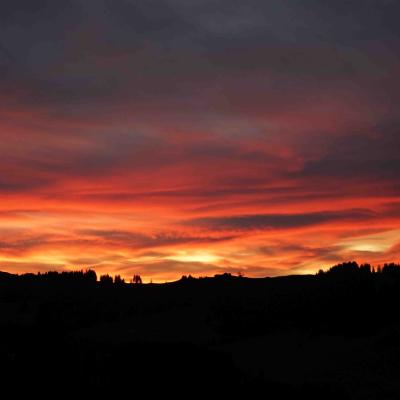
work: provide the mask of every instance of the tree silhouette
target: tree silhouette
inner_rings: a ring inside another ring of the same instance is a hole
[[[396,275],[400,275],[400,266],[399,264],[391,263],[385,263],[382,269],[382,273],[385,274]]]
[[[101,275],[100,278],[100,283],[104,285],[112,285],[113,281],[113,279],[110,275],[106,274],[105,275]]]
[[[125,281],[123,278],[122,279],[120,275],[116,275],[114,278],[114,284],[118,285],[122,285],[126,282]]]
[[[96,282],[97,280],[97,275],[95,271],[91,269],[89,269],[85,271],[84,275],[85,279],[89,282]]]
[[[142,284],[142,280],[140,276],[141,275],[135,274],[132,279],[132,283],[136,285],[141,284]]]

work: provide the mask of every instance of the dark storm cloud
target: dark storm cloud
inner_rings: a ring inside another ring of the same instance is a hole
[[[400,30],[396,16],[400,11],[400,4],[395,0],[367,0],[360,2],[356,0],[342,1],[336,1],[332,0],[322,2],[317,0],[301,1],[297,3],[302,3],[309,13],[319,19],[322,28],[324,25],[326,30],[335,32],[335,37],[340,37],[344,41],[348,41],[352,39],[373,40],[377,38],[384,39],[400,38]]]
[[[119,132],[111,132],[102,133],[96,132],[96,135],[86,134],[86,141],[82,141],[81,146],[60,147],[55,149],[54,146],[42,146],[32,151],[30,155],[30,159],[26,159],[26,165],[31,167],[37,170],[41,170],[53,173],[57,176],[68,175],[72,176],[83,175],[87,176],[96,175],[100,175],[113,168],[126,164],[128,160],[132,160],[132,166],[139,168],[145,164],[148,166],[154,165],[159,166],[166,162],[168,158],[168,152],[159,152],[158,158],[147,158],[145,163],[142,155],[143,153],[150,154],[156,147],[162,149],[164,143],[162,139],[156,140],[139,133],[132,135]]]
[[[340,157],[327,158],[317,161],[307,163],[303,172],[302,176],[321,176],[326,177],[331,176],[342,177],[348,179],[367,178],[365,179],[378,178],[396,178],[400,172],[400,158],[394,159],[371,160],[365,159],[360,160],[354,159],[342,159]]]
[[[297,174],[304,177],[311,176],[340,177],[348,179],[380,179],[393,180],[397,178],[400,173],[400,155],[398,151],[400,147],[400,123],[392,123],[374,127],[369,134],[353,134],[331,139],[327,147],[326,153],[322,155],[320,159],[307,162],[302,170]]]
[[[71,1],[20,1],[3,1],[1,21],[6,25],[34,27],[41,26],[33,35],[45,31],[61,31],[68,26],[72,29],[77,23],[91,22],[95,31],[101,35],[96,40],[109,39],[103,42],[104,48],[133,50],[137,43],[144,40],[151,40],[152,44],[157,46],[168,45],[164,50],[182,49],[196,45],[203,51],[214,47],[230,45],[239,47],[244,41],[247,45],[255,41],[264,44],[308,42],[317,40],[332,41],[341,37],[350,42],[360,38],[396,36],[399,31],[396,16],[399,7],[396,2],[364,1],[362,7],[358,1],[335,2],[303,1],[296,0],[276,1],[173,1],[154,0],[143,2],[125,0]]]
[[[60,55],[71,31],[76,28],[77,24],[81,23],[83,15],[81,11],[80,2],[72,0],[37,0],[33,1],[25,0],[18,0],[14,1],[3,0],[0,7],[0,39],[1,47],[12,62],[9,65],[9,75],[22,79],[28,77],[28,70],[24,67],[28,66],[32,57],[44,67],[50,66],[56,55]]]
[[[0,193],[11,193],[28,191],[43,187],[45,187],[50,181],[42,179],[38,179],[19,181],[14,181],[8,178],[8,180],[0,179]]]
[[[195,90],[194,83],[201,82],[207,86],[224,85],[224,79],[231,74],[245,73],[237,84],[229,82],[240,91],[240,82],[251,84],[245,77],[255,71],[274,74],[275,84],[281,89],[290,82],[289,90],[302,85],[298,78],[319,79],[320,84],[326,85],[322,78],[335,76],[344,79],[373,72],[375,63],[368,55],[368,46],[380,41],[388,45],[400,35],[396,19],[400,5],[391,1],[340,2],[296,1],[171,1],[154,0],[143,2],[121,0],[77,1],[3,1],[1,14],[0,42],[15,61],[10,64],[5,85],[11,78],[24,89],[25,101],[31,104],[50,103],[68,104],[78,102],[85,108],[84,100],[111,101],[116,98],[135,99],[153,104],[154,98],[167,99],[176,98],[182,101]],[[274,89],[266,83],[268,74],[253,86]],[[345,51],[348,45],[353,51]]]
[[[49,22],[55,18],[60,20],[65,17],[68,10],[73,11],[74,5],[74,0],[59,0],[55,1],[49,0],[37,0],[33,1],[27,0],[3,0],[1,4],[0,22],[4,25],[22,25],[26,24],[31,25],[34,23]]]
[[[327,222],[340,221],[352,221],[363,220],[374,217],[374,213],[368,210],[347,210],[349,211],[327,212],[319,212],[299,214],[269,214],[247,215],[220,217],[211,217],[194,219],[186,223],[191,226],[203,226],[211,229],[230,230],[243,230],[266,229],[283,229],[296,228],[322,224]]]

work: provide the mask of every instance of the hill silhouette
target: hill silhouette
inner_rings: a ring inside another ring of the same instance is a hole
[[[285,398],[289,397],[359,399],[398,398],[400,394],[400,321],[398,317],[400,306],[400,264],[387,264],[375,269],[369,265],[346,262],[316,274],[257,279],[223,274],[208,278],[183,277],[179,281],[163,284],[143,284],[138,275],[129,284],[120,277],[103,276],[98,279],[94,270],[15,275],[0,271],[0,366],[4,384],[16,392],[26,389],[43,391],[85,391],[115,395],[135,394],[134,387],[151,389],[155,384],[169,394],[203,394],[242,395],[251,398],[259,393],[271,398]]]

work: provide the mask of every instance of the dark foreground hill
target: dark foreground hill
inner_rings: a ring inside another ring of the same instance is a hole
[[[138,278],[135,284],[127,284],[120,280],[102,279],[99,283],[93,271],[83,272],[15,275],[0,273],[0,370],[3,390],[10,387],[15,394],[24,391],[58,394],[107,393],[118,398],[139,396],[143,391],[150,396],[160,390],[166,395],[241,395],[246,398],[291,398],[302,396],[311,399],[400,399],[400,266],[392,264],[375,271],[368,265],[359,266],[355,263],[345,263],[315,275],[257,279],[225,275],[198,279],[184,277],[179,281],[166,284],[141,284]]]

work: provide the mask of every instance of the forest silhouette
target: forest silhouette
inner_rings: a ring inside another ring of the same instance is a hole
[[[143,284],[140,276],[135,274],[128,283],[120,276],[103,275],[98,278],[94,270],[15,275],[0,271],[0,366],[4,389],[8,386],[16,393],[23,390],[53,391],[87,391],[91,393],[134,394],[135,386],[150,389],[155,385],[168,393],[218,393],[224,395],[240,394],[249,398],[261,393],[268,398],[287,398],[295,396],[323,399],[399,398],[400,394],[400,319],[400,265],[392,263],[375,268],[368,264],[359,265],[355,262],[346,262],[314,275],[298,275],[270,278],[250,278],[226,273],[212,277],[196,278],[184,276],[178,281],[162,284]]]

